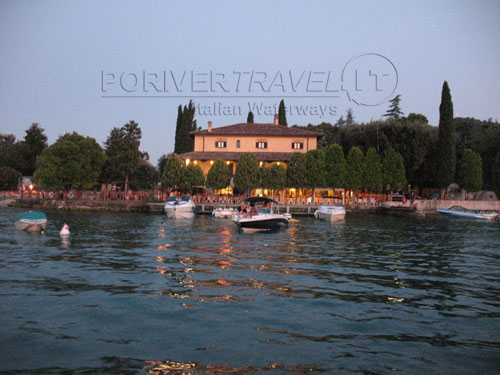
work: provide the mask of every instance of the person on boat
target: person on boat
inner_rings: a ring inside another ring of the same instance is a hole
[[[257,208],[256,208],[254,203],[252,201],[249,214],[251,218],[252,217],[258,215],[258,211]]]
[[[244,202],[242,202],[240,207],[239,210],[241,215],[246,215],[247,211],[247,208]]]

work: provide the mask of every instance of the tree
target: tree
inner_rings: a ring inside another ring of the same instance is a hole
[[[165,170],[165,165],[167,157],[166,153],[165,155],[164,153],[158,160],[157,167],[160,178],[163,176],[164,168]]]
[[[33,175],[36,168],[36,163],[38,158],[41,154],[44,149],[48,146],[47,142],[47,138],[44,133],[44,129],[40,127],[38,123],[33,123],[27,131],[23,141],[27,144],[26,151],[25,160],[28,166],[28,170],[24,171],[27,175]]]
[[[287,180],[286,185],[291,188],[300,189],[306,187],[306,158],[305,153],[301,153],[296,152],[292,156],[288,164],[286,172],[286,178]]]
[[[340,188],[346,186],[347,169],[347,165],[342,147],[338,145],[330,145],[325,153],[327,174],[327,186],[334,188]]]
[[[353,111],[350,107],[347,111],[345,123],[346,125],[350,125],[354,124],[354,120]]]
[[[0,167],[0,191],[13,191],[17,190],[19,183],[21,177],[22,177],[21,173],[9,167]]]
[[[273,164],[270,166],[261,168],[261,187],[264,188],[273,190],[283,190],[286,185],[286,170],[283,165]],[[274,191],[273,196],[274,198]]]
[[[393,98],[390,102],[391,103],[388,110],[387,111],[383,116],[388,118],[391,119],[399,119],[403,114],[403,113],[400,108],[400,104],[401,96],[399,94]]]
[[[175,190],[175,188],[181,186],[183,182],[183,172],[184,164],[181,158],[175,153],[170,153],[167,157],[165,161],[165,166],[161,181],[164,188],[170,188],[171,190]]]
[[[453,120],[453,106],[449,87],[446,81],[443,82],[441,102],[439,109],[440,113],[439,128],[439,138],[440,160],[438,171],[438,183],[439,187],[444,188],[454,182],[456,165],[456,141],[455,126]]]
[[[428,120],[426,116],[422,114],[414,113],[410,113],[407,118],[408,121],[411,122],[419,122],[423,124],[428,124]]]
[[[279,106],[278,115],[278,121],[279,125],[286,126],[287,126],[286,111],[284,100],[282,99],[280,102]]]
[[[34,174],[34,177],[42,188],[53,190],[66,189],[90,189],[96,186],[99,180],[99,177],[106,158],[101,148],[94,138],[82,136],[75,132],[62,135],[53,145],[52,145],[43,150],[39,160],[38,166]]]
[[[131,187],[136,190],[150,190],[155,188],[160,180],[160,176],[158,171],[155,167],[145,160],[141,160],[135,169],[131,177],[130,182]]]
[[[346,161],[347,167],[346,185],[345,183],[346,189],[355,190],[362,186],[363,176],[363,171],[364,157],[363,153],[359,147],[353,146],[349,151]]]
[[[125,181],[124,192],[128,191],[128,186],[129,180],[140,161],[144,158],[145,154],[140,152],[139,147],[142,134],[139,124],[134,121],[131,121],[120,128],[113,128],[104,144],[105,146],[105,153],[108,158],[105,165],[103,173],[103,179],[108,182],[115,181]]]
[[[195,108],[194,103],[190,100],[189,104],[183,107],[179,106],[178,110],[178,114],[176,128],[175,142],[174,153],[180,154],[193,151],[194,149],[194,140],[189,133],[193,131],[197,130],[197,124],[194,118],[195,114]]]
[[[234,181],[235,189],[240,192],[244,192],[248,195],[250,190],[258,187],[259,183],[259,164],[255,156],[251,153],[243,153],[240,157],[238,162],[233,180]]]
[[[389,186],[392,192],[393,189],[400,190],[404,188],[407,184],[405,173],[404,161],[402,156],[398,153],[391,147],[388,147],[384,152],[384,157],[382,166],[383,172],[383,182],[384,186]]]
[[[500,150],[496,155],[496,156],[494,160],[492,171],[493,169],[493,185],[495,190],[498,196],[499,195],[500,197]]]
[[[254,123],[254,116],[253,112],[249,111],[247,118],[247,123]]]
[[[466,190],[475,192],[481,190],[483,182],[482,171],[482,163],[481,156],[477,153],[470,149],[466,149],[464,152],[460,161],[458,173],[458,182],[461,187]]]
[[[368,191],[377,192],[381,191],[382,187],[382,172],[380,160],[379,156],[374,148],[370,147],[367,151],[364,158],[363,169],[363,187],[367,189]]]
[[[179,187],[183,190],[189,190],[191,195],[195,187],[199,187],[205,185],[205,179],[201,170],[200,166],[192,164],[183,167],[183,174],[182,181]]]
[[[214,161],[214,163],[207,174],[206,185],[207,187],[212,189],[217,190],[223,189],[229,186],[231,177],[231,173],[226,164],[222,159],[218,159]]]
[[[317,149],[315,150],[311,150],[306,153],[306,187],[312,189],[313,189],[313,196],[314,198],[315,189],[325,187],[327,186],[327,177],[326,166],[325,153],[321,150]]]

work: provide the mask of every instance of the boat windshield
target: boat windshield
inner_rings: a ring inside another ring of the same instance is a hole
[[[186,201],[186,202],[190,200],[190,196],[188,195],[184,195],[181,197],[181,201]]]
[[[173,195],[168,198],[168,202],[173,202],[177,201],[177,200],[176,196]]]

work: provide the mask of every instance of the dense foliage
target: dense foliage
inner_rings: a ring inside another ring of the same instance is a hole
[[[383,176],[382,171],[382,167],[379,156],[374,148],[370,147],[367,151],[363,163],[363,175],[362,186],[369,191],[374,192],[380,192],[382,189],[382,182]]]
[[[403,157],[398,153],[391,147],[388,147],[384,152],[384,157],[382,166],[383,172],[383,185],[391,190],[401,190],[406,187],[407,181],[405,175],[405,170]]]
[[[482,163],[481,158],[479,154],[470,149],[465,149],[459,164],[458,177],[458,182],[461,187],[466,190],[475,192],[481,190],[483,182],[482,171]]]
[[[94,187],[98,184],[101,170],[106,158],[101,148],[94,138],[82,136],[75,132],[62,135],[57,141],[42,152],[37,169],[34,176],[40,186],[45,189],[55,190],[64,189],[90,189]]]
[[[286,170],[284,166],[276,164],[272,164],[272,165],[265,167],[260,168],[261,180],[261,187],[273,190],[283,190],[286,186]]]
[[[167,156],[161,182],[163,187],[173,190],[183,184],[183,172],[184,164],[181,158],[175,153],[172,153]]]
[[[9,167],[0,167],[0,191],[4,191],[17,190],[21,176],[21,173]]]
[[[238,162],[233,180],[234,182],[234,187],[237,192],[244,193],[248,194],[250,190],[259,187],[260,178],[259,171],[259,164],[255,156],[251,153],[243,153],[240,157]]]
[[[231,177],[231,173],[226,164],[222,159],[218,159],[214,161],[214,162],[207,175],[206,182],[206,186],[211,189],[218,190],[223,189],[229,186]]]
[[[347,168],[347,163],[345,159],[343,150],[341,145],[330,145],[326,151],[325,155],[327,178],[326,178],[328,186],[334,188],[343,188],[346,184],[346,180],[348,171]]]
[[[285,184],[289,187],[298,189],[306,187],[306,157],[304,153],[294,153],[291,158],[288,164],[286,172],[287,183]]]

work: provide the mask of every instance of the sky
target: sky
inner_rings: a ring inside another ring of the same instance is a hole
[[[39,1],[1,0],[0,5],[0,134],[13,134],[21,140],[31,123],[38,122],[52,144],[60,135],[73,131],[93,137],[102,145],[113,127],[120,127],[131,120],[138,122],[142,130],[141,150],[148,152],[154,166],[162,154],[173,153],[177,108],[192,99],[197,109],[197,125],[205,129],[209,120],[215,127],[245,122],[250,109],[254,114],[255,122],[271,123],[281,98],[286,102],[288,125],[334,123],[351,108],[357,123],[381,119],[389,105],[389,100],[400,94],[403,113],[423,113],[432,125],[438,125],[441,91],[444,80],[449,83],[456,116],[500,120],[500,0],[380,1],[197,1]]]

